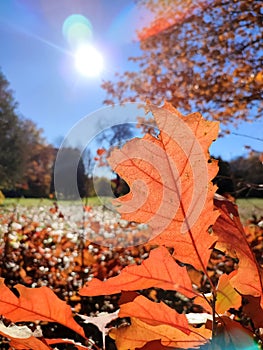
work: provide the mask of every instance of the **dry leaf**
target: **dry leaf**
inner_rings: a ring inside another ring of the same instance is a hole
[[[98,327],[99,330],[103,333],[107,333],[108,331],[107,324],[108,324],[113,320],[117,318],[118,318],[119,310],[116,311],[112,313],[108,313],[104,312],[98,314],[97,316],[91,317],[84,315],[78,314],[78,316],[82,318],[84,321],[84,323],[91,323]]]
[[[241,305],[242,299],[241,297],[236,291],[233,287],[230,282],[236,272],[234,270],[234,274],[228,275],[224,274],[220,276],[217,288],[216,310],[217,314],[222,314],[224,313],[231,308],[235,308],[238,309]]]
[[[142,321],[148,324],[153,325],[158,325],[163,324],[171,326],[176,328],[187,334],[190,333],[186,316],[182,314],[177,313],[174,309],[172,309],[162,302],[160,303],[153,302],[141,295],[133,301],[126,304],[121,305],[119,317],[129,317],[138,318]]]
[[[251,295],[257,297],[261,297],[261,306],[263,309],[263,289],[261,277],[262,272],[259,267],[246,239],[246,236],[239,218],[237,207],[235,204],[221,197],[217,196],[215,203],[216,208],[220,211],[220,215],[213,227],[213,230],[218,239],[216,246],[219,250],[225,251],[230,255],[239,259],[237,273],[233,274],[230,282],[234,288],[244,295]]]
[[[122,291],[127,291],[145,289],[152,287],[156,287],[169,290],[176,290],[189,297],[192,297],[196,295],[192,292],[192,287],[191,282],[185,267],[180,267],[175,261],[171,255],[165,247],[161,247],[154,249],[150,252],[150,256],[140,265],[133,265],[125,267],[118,276],[109,279],[102,282],[98,279],[94,279],[87,283],[87,285],[80,289],[79,294],[83,296],[109,295],[119,293]]]
[[[232,307],[238,309],[241,305],[242,299],[240,295],[236,291],[231,284],[231,280],[236,272],[235,270],[233,274],[228,275],[224,274],[220,276],[218,284],[216,290],[217,295],[216,300],[215,310],[218,315],[223,314]],[[205,294],[206,298],[200,296],[195,299],[195,303],[202,306],[207,312],[212,312],[211,304],[208,302],[212,300],[211,292],[209,295]]]
[[[39,339],[36,338],[32,336],[30,338],[24,339],[14,339],[12,337],[10,343],[11,349],[22,350],[50,350],[51,348]]]
[[[36,338],[34,332],[30,330],[27,326],[18,326],[14,324],[7,326],[1,321],[0,322],[0,334],[10,340],[10,346],[14,348],[15,349],[20,349],[27,350],[25,349],[40,350],[46,350],[51,349],[46,344],[39,339]]]
[[[148,224],[152,231],[149,239],[152,243],[174,248],[174,255],[179,261],[193,265],[196,269],[204,271],[209,259],[211,251],[209,249],[214,243],[216,238],[211,236],[207,230],[215,221],[218,215],[213,209],[213,198],[216,188],[211,182],[218,170],[217,162],[210,160],[208,149],[213,140],[217,137],[218,129],[218,123],[205,121],[199,113],[183,116],[168,103],[163,108],[150,107],[160,132],[158,138],[146,134],[142,139],[136,138],[126,143],[122,149],[114,149],[107,161],[116,173],[127,182],[131,190],[128,194],[115,200],[123,219]]]
[[[87,350],[91,348],[89,347],[83,346],[83,345],[74,341],[70,339],[63,339],[60,338],[56,339],[46,339],[46,342],[51,345],[58,344],[69,344],[74,345],[74,348],[77,348],[79,350]]]
[[[15,287],[21,295],[17,298],[4,283],[4,279],[0,278],[0,314],[14,322],[27,321],[38,321],[57,322],[71,329],[85,337],[83,329],[73,318],[70,306],[56,296],[52,290],[46,287],[34,288],[28,288],[22,285],[16,285]]]
[[[116,319],[117,317],[118,319],[119,310],[116,311],[112,313],[103,312],[94,317],[90,317],[85,315],[78,314],[84,321],[84,323],[91,323],[98,327],[98,328],[102,333],[103,345],[103,349],[105,349],[105,338],[108,333],[110,329],[107,326],[111,321]]]
[[[168,325],[160,325],[156,326],[150,325],[135,318],[131,318],[131,325],[110,331],[110,336],[115,339],[118,350],[132,350],[143,347],[147,342],[155,340],[161,340],[161,344],[164,346],[167,346],[185,349],[194,348],[206,343],[211,335],[211,331],[206,329],[203,327],[196,329],[190,326],[189,325],[190,334],[188,335],[181,331],[175,328]]]

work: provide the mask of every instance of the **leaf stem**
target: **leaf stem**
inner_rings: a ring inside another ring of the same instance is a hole
[[[216,302],[217,296],[215,291],[212,292],[212,297],[213,297],[211,302],[212,312],[212,319],[213,317],[212,326],[212,343],[213,345],[213,341],[216,335],[217,328],[216,315]]]

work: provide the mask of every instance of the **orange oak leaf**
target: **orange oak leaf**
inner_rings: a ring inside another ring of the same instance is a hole
[[[9,337],[7,337],[11,339],[10,343],[11,349],[22,350],[51,350],[51,348],[39,339],[32,336],[30,338],[22,339],[14,339]]]
[[[55,339],[46,339],[46,341],[49,345],[60,344],[70,344],[75,346],[73,347],[79,350],[87,350],[91,348],[89,347],[83,346],[83,345],[74,341],[70,339],[64,339],[59,338]]]
[[[110,336],[115,339],[118,350],[132,350],[142,347],[150,341],[156,340],[160,340],[162,345],[165,346],[174,347],[184,349],[195,348],[206,343],[210,339],[211,331],[202,327],[196,329],[190,326],[189,327],[190,333],[186,334],[178,329],[165,324],[159,325],[150,325],[136,318],[131,318],[131,325],[117,329],[113,329],[110,333]]]
[[[142,321],[148,324],[152,325],[156,325],[165,324],[178,329],[187,334],[190,333],[187,319],[185,315],[177,313],[174,309],[172,309],[162,302],[160,303],[153,302],[141,295],[133,301],[126,304],[121,305],[119,313],[119,317],[133,317],[138,318]]]
[[[237,206],[233,203],[218,195],[215,199],[215,206],[220,211],[220,215],[213,227],[213,231],[217,237],[217,242],[216,246],[219,250],[226,251],[230,255],[239,259],[238,267],[236,273],[232,273],[231,276],[230,282],[235,289],[240,293],[244,295],[250,295],[256,297],[261,297],[261,306],[263,309],[263,291],[262,278],[261,276],[262,272],[259,267],[246,239],[246,236],[239,218]]]
[[[232,274],[228,275],[224,274],[220,276],[216,290],[216,301],[215,310],[217,314],[223,314],[232,307],[238,309],[241,305],[242,299],[240,295],[236,291],[231,284]],[[200,296],[195,299],[195,303],[201,305],[207,312],[212,312],[212,308],[208,301],[212,300],[212,295],[206,295],[206,299]],[[236,273],[236,271],[233,272]]]
[[[65,302],[59,299],[52,290],[46,287],[34,288],[28,288],[19,284],[15,286],[19,293],[19,297],[15,296],[11,291],[4,283],[4,279],[0,277],[0,314],[14,322],[27,321],[38,321],[57,322],[71,329],[85,337],[84,331],[82,328],[74,319],[69,305]]]
[[[126,143],[122,149],[114,149],[107,161],[116,173],[127,182],[131,190],[128,194],[114,201],[123,219],[148,224],[151,229],[148,240],[153,244],[163,245],[174,248],[174,255],[179,261],[193,265],[198,270],[204,271],[209,259],[211,251],[210,249],[217,239],[208,233],[208,228],[215,222],[218,215],[213,206],[213,198],[216,188],[211,182],[218,170],[217,162],[210,159],[208,149],[213,140],[218,136],[218,123],[205,121],[199,113],[183,116],[169,104],[161,108],[150,106],[160,133],[157,138],[147,134],[142,139],[136,138]]]
[[[203,273],[194,269],[190,266],[188,266],[188,274],[194,287],[197,288],[201,288],[201,285],[203,277]]]
[[[83,296],[88,296],[107,295],[119,293],[122,291],[127,291],[145,289],[152,287],[156,287],[168,290],[175,290],[189,297],[192,297],[196,295],[192,292],[192,286],[186,268],[178,265],[166,248],[161,246],[151,251],[149,256],[150,257],[143,261],[141,265],[133,265],[125,267],[118,276],[110,278],[104,281],[95,278],[88,282],[87,285],[80,289],[79,294]]]

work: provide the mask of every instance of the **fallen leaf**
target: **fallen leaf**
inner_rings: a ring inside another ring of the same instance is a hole
[[[186,268],[178,265],[165,247],[158,247],[150,252],[149,258],[143,261],[141,265],[133,265],[125,267],[118,276],[107,279],[109,280],[101,281],[95,278],[88,282],[87,285],[80,289],[79,294],[83,296],[88,296],[107,295],[119,293],[122,291],[128,291],[146,289],[152,287],[156,287],[168,290],[175,290],[189,297],[192,297],[196,295],[192,292],[192,286]]]
[[[0,277],[0,314],[14,322],[27,321],[38,321],[57,322],[71,329],[85,337],[84,331],[82,328],[74,319],[69,305],[65,302],[59,299],[52,290],[46,287],[34,288],[28,288],[19,284],[15,286],[20,295],[17,298],[4,283],[4,279]]]
[[[187,319],[189,324],[196,325],[202,324],[206,324],[208,320],[211,321],[213,320],[213,318],[211,314],[205,313],[187,313],[186,316]]]
[[[98,327],[98,328],[102,333],[103,345],[103,349],[106,349],[106,345],[105,338],[108,333],[110,329],[107,326],[110,322],[118,318],[119,310],[116,311],[112,313],[103,312],[98,314],[97,316],[91,317],[84,315],[78,314],[78,316],[82,318],[84,321],[84,323],[91,323]]]
[[[19,274],[21,278],[24,282],[24,283],[29,284],[31,284],[33,280],[32,277],[28,276],[26,272],[23,268],[20,268]]]
[[[237,271],[238,272],[231,275],[230,283],[237,291],[243,295],[251,295],[257,297],[261,297],[261,306],[263,309],[263,288],[261,275],[262,273],[246,239],[246,236],[238,214],[237,206],[233,203],[218,195],[215,199],[215,206],[220,211],[220,215],[213,227],[213,231],[217,239],[216,248],[222,251],[226,251],[230,256],[237,257],[239,260]]]
[[[108,330],[107,325],[113,320],[117,318],[118,318],[119,310],[116,311],[112,313],[103,312],[98,314],[98,315],[93,317],[79,314],[77,315],[80,317],[84,320],[84,323],[91,323],[98,327],[99,330],[103,333],[107,334]]]
[[[131,191],[126,195],[114,200],[117,209],[125,220],[148,224],[152,230],[148,240],[152,243],[174,248],[174,255],[179,261],[193,265],[198,270],[205,271],[210,255],[212,246],[216,239],[208,233],[209,226],[213,224],[218,216],[217,212],[213,210],[213,198],[216,188],[211,182],[218,170],[217,162],[210,159],[208,149],[213,140],[217,137],[218,129],[218,123],[204,120],[199,113],[183,116],[168,103],[163,108],[150,107],[160,132],[158,139],[148,134],[141,139],[136,138],[128,142],[120,149],[114,149],[107,161],[115,172],[128,183]]]
[[[90,252],[86,249],[84,249],[83,252],[83,257],[80,255],[79,255],[74,258],[74,262],[78,264],[79,267],[81,267],[83,262],[84,267],[85,266],[90,266],[96,263],[96,259],[94,257],[91,252]]]

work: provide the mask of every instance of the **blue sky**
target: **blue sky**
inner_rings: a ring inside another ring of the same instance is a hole
[[[49,142],[55,144],[62,140],[74,125],[82,118],[101,108],[106,94],[100,87],[102,79],[113,79],[116,71],[120,72],[133,67],[128,61],[128,57],[139,54],[139,44],[134,40],[136,27],[148,22],[147,14],[137,9],[132,0],[30,0],[9,0],[0,2],[0,31],[1,41],[0,64],[3,73],[8,80],[15,94],[15,98],[19,104],[19,112],[25,117],[33,120],[37,126],[44,129],[44,135]],[[62,29],[64,21],[72,14],[80,14],[88,18],[92,25],[92,42],[103,55],[105,64],[101,76],[90,78],[81,76],[74,67],[73,49],[63,34]],[[231,134],[215,142],[210,150],[212,154],[227,160],[246,153],[243,145],[249,145],[258,151],[262,151],[263,142]],[[263,120],[249,124],[244,123],[234,132],[262,139]]]

